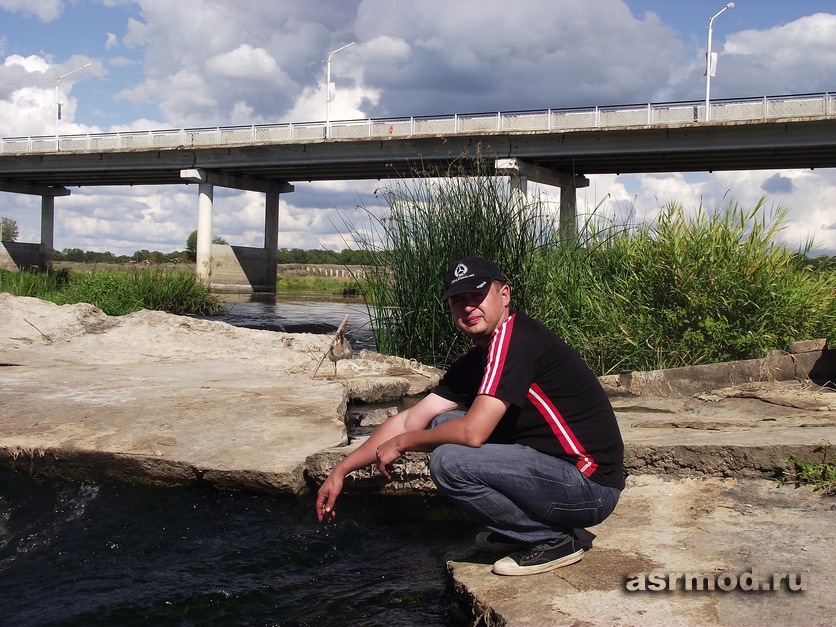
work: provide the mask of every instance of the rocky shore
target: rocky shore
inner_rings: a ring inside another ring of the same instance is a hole
[[[456,593],[479,625],[682,624],[829,624],[836,613],[836,580],[831,563],[836,537],[836,501],[809,488],[778,484],[775,478],[791,456],[809,460],[821,459],[822,444],[836,443],[836,392],[820,383],[836,380],[834,353],[819,344],[806,344],[789,354],[774,353],[761,360],[651,373],[626,373],[601,379],[612,399],[625,440],[629,484],[615,513],[597,529],[596,547],[579,563],[555,572],[524,579],[492,576],[490,558],[467,548],[449,558],[448,567]],[[20,471],[88,479],[114,479],[166,485],[210,485],[218,489],[303,494],[318,484],[334,464],[405,397],[422,394],[437,382],[440,371],[409,361],[365,352],[333,365],[326,360],[314,379],[312,375],[332,339],[329,335],[275,333],[148,311],[112,319],[89,305],[56,306],[39,300],[0,294],[0,466]],[[625,585],[631,573],[737,573],[754,568],[764,572],[806,572],[805,591],[713,592],[630,592]],[[372,473],[356,473],[347,489],[397,491],[433,490],[423,455],[409,454],[396,466],[395,481],[387,484]]]

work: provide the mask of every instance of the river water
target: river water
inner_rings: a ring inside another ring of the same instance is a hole
[[[298,498],[226,493],[199,489],[159,489],[117,484],[93,484],[0,471],[0,624],[20,626],[61,625],[465,625],[450,594],[444,569],[444,553],[471,540],[477,528],[438,497],[383,497],[379,495],[342,495],[337,523],[323,526],[315,521],[312,495]],[[226,317],[231,323],[260,328],[307,329],[311,324],[324,325],[323,333],[336,328],[346,313],[356,349],[372,342],[364,304],[254,299],[234,304]]]

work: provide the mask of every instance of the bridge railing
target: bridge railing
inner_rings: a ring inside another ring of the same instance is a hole
[[[414,137],[418,136],[508,132],[562,132],[629,127],[670,126],[705,123],[705,102],[692,101],[580,108],[520,111],[337,121],[328,124],[321,122],[197,128],[31,137],[13,137],[0,139],[0,155],[69,152],[92,152],[152,149],[205,148],[236,145],[318,142],[329,136],[333,140],[352,140]],[[823,93],[711,101],[711,123],[761,121],[836,116],[836,94]]]

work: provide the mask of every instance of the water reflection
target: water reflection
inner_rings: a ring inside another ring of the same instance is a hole
[[[224,295],[227,313],[209,317],[239,327],[295,333],[334,333],[345,315],[348,315],[347,336],[355,350],[376,348],[366,304],[362,299],[341,298],[316,292],[294,292],[289,294],[258,294]]]

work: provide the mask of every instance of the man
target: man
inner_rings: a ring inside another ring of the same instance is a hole
[[[454,264],[445,277],[444,301],[448,301],[457,326],[475,345],[452,365],[435,389],[415,405],[384,422],[364,444],[337,464],[318,492],[316,505],[319,521],[330,521],[335,517],[334,504],[348,472],[373,464],[390,480],[388,466],[407,451],[431,451],[430,473],[439,490],[488,529],[475,537],[479,549],[509,553],[493,565],[493,572],[500,575],[526,575],[549,571],[579,561],[594,536],[582,528],[600,523],[612,512],[624,487],[623,443],[611,405],[597,378],[570,347],[543,325],[510,308],[510,287],[496,265],[479,257],[468,257]],[[468,407],[467,411],[452,411],[460,406]]]

